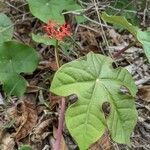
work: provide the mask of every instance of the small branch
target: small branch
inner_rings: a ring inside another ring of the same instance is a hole
[[[25,13],[23,11],[14,6],[8,2],[5,2],[5,4],[13,8],[19,12],[21,13]]]
[[[101,23],[98,22],[89,18],[88,16],[84,15],[83,16],[83,17],[95,24],[108,28],[112,29],[112,27],[108,25]]]
[[[133,42],[124,48],[119,51],[115,54],[114,53],[113,58],[117,59],[115,58],[117,58],[124,52],[128,49],[135,45],[137,42],[138,41],[135,41]]]
[[[146,22],[145,24],[146,20],[146,14],[148,11],[147,7],[148,9],[148,0],[146,0],[146,3],[145,8],[143,14],[144,14],[143,17],[143,24],[145,28],[146,24]]]

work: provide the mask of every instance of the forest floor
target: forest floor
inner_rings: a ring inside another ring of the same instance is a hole
[[[56,135],[57,122],[59,109],[60,97],[49,92],[50,83],[57,68],[54,55],[54,50],[53,46],[47,46],[43,44],[38,44],[32,40],[31,33],[42,32],[44,23],[33,17],[28,8],[27,3],[23,0],[6,0],[0,3],[0,11],[6,14],[10,17],[14,24],[15,29],[13,37],[16,40],[29,45],[35,48],[39,54],[40,58],[40,62],[36,71],[32,74],[22,74],[27,79],[29,84],[25,96],[19,100],[15,97],[8,97],[4,95],[2,89],[0,91],[0,125],[3,129],[0,128],[0,141],[2,150],[12,150],[17,149],[22,145],[26,144],[31,146],[33,150],[50,150],[54,142],[54,139]],[[98,19],[94,22],[94,16],[96,19],[97,13],[93,3],[89,4],[94,7],[88,10],[86,15],[89,17],[86,23],[76,25],[72,16],[69,16],[68,22],[72,24],[72,28],[76,33],[76,39],[71,47],[67,47],[65,51],[60,52],[61,63],[63,64],[86,54],[91,51],[110,56],[127,46],[135,40],[132,35],[125,31],[119,31],[112,26],[105,24],[101,24]],[[138,93],[135,100],[137,111],[138,109],[138,121],[134,131],[131,137],[132,150],[150,150],[150,66],[141,46],[138,43],[133,46],[129,47],[116,61],[117,65],[120,66],[125,67],[132,75],[138,88]],[[111,136],[106,132],[104,136],[89,149],[92,150],[124,150],[128,149],[127,146],[118,144],[112,141]],[[61,146],[62,150],[78,150],[78,148],[65,126]],[[140,16],[141,26],[149,26],[150,21],[143,22],[144,9],[142,14]],[[10,138],[13,134],[17,135],[17,142]],[[99,9],[103,9],[106,4],[98,5]],[[105,35],[107,42],[107,47],[103,40]],[[73,101],[74,97],[69,97],[69,101]],[[16,124],[20,124],[16,132]],[[6,100],[5,106],[2,102]]]

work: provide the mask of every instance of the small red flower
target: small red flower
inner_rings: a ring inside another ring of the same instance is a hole
[[[71,36],[71,30],[70,25],[65,23],[66,24],[61,25],[59,24],[55,21],[56,22],[53,22],[49,20],[47,25],[44,26],[44,28],[50,38],[54,38],[58,40],[64,40],[65,37],[70,36]]]

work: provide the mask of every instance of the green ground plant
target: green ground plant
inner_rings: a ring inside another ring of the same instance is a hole
[[[77,101],[69,106],[65,114],[65,119],[68,130],[77,143],[81,150],[85,150],[89,148],[91,144],[92,144],[102,137],[106,130],[110,132],[112,139],[116,142],[130,146],[130,137],[137,122],[137,113],[134,101],[137,92],[137,88],[130,73],[122,67],[118,67],[115,69],[112,67],[113,59],[107,56],[91,52],[84,56],[78,59],[65,64],[61,66],[59,59],[59,48],[66,48],[64,43],[68,44],[65,39],[70,37],[74,34],[69,32],[70,26],[65,23],[65,19],[62,13],[75,11],[77,22],[83,22],[84,20],[81,12],[83,8],[74,0],[27,0],[31,13],[45,24],[49,24],[45,28],[47,32],[47,35],[36,34],[32,33],[32,39],[37,42],[53,46],[55,49],[55,57],[58,69],[53,78],[50,89],[51,92],[63,97],[67,97],[74,94],[78,97]],[[0,14],[0,81],[5,92],[10,95],[21,96],[25,93],[26,89],[28,83],[21,74],[24,73],[32,73],[37,68],[39,60],[38,54],[34,49],[27,45],[19,43],[13,40],[12,41],[13,33],[13,24],[9,18],[4,14]],[[135,37],[135,41],[141,43],[148,59],[150,62],[150,32],[146,30],[142,31],[139,27],[131,24],[124,16],[113,15],[108,15],[107,13],[103,12],[100,16],[104,21],[114,25],[118,25],[127,30]],[[111,111],[107,117],[102,107],[105,103],[108,103]],[[19,148],[23,150],[28,148]],[[55,148],[55,150],[60,150],[59,148]],[[47,23],[50,19],[51,23]],[[64,115],[60,114],[60,118]]]

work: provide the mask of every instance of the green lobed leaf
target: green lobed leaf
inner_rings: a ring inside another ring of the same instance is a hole
[[[50,18],[52,20],[55,21],[57,20],[60,23],[64,23],[65,19],[64,21],[64,16],[62,14],[63,10],[64,11],[72,10],[81,9],[81,6],[77,4],[75,0],[27,0],[28,4],[29,4],[30,10],[34,16],[41,20],[42,21],[46,23],[47,23]]]
[[[103,12],[101,16],[103,20],[107,22],[115,25],[119,25],[124,28],[128,30],[130,32],[135,36],[136,36],[138,28],[139,27],[134,26],[130,23],[129,23],[125,17],[121,16],[109,15],[105,12]]]
[[[49,37],[45,37],[41,35],[32,34],[32,38],[35,42],[40,43],[42,43],[46,45],[51,45],[55,46],[56,44],[56,40],[54,39],[50,39]]]
[[[99,54],[95,54],[91,52],[86,56],[66,64],[61,67],[56,73],[52,82],[51,86],[50,91],[58,95],[64,96],[68,96],[75,93],[78,97],[78,101],[73,104],[69,107],[66,113],[66,124],[71,134],[78,144],[81,150],[86,150],[90,145],[98,140],[104,133],[108,127],[109,130],[114,141],[125,144],[129,145],[130,141],[130,136],[132,132],[137,121],[137,112],[135,106],[133,97],[137,93],[137,88],[129,72],[125,69],[120,67],[116,69],[112,69],[112,59],[108,57]],[[110,103],[111,110],[110,115],[106,119],[102,110],[102,105],[106,102]],[[128,90],[130,94],[121,93],[120,89],[123,85]]]
[[[137,35],[137,39],[138,39],[140,43],[142,43],[145,53],[150,63],[150,31],[144,31],[138,30]]]
[[[26,45],[12,41],[7,41],[9,42],[5,42],[0,45],[0,80],[3,85],[5,91],[9,94],[20,96],[24,94],[27,85],[27,81],[19,74],[22,73],[32,73],[36,68],[38,64],[38,55],[34,49]]]
[[[0,14],[0,43],[4,43],[3,42],[11,40],[11,39],[13,35],[13,25],[11,21],[5,14],[1,13]]]

